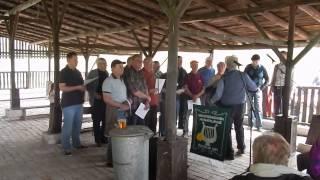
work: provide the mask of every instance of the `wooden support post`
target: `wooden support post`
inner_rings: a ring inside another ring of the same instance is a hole
[[[140,48],[142,53],[147,57],[148,55],[140,40],[134,30],[131,31],[137,43]]]
[[[293,61],[293,65],[295,65],[310,51],[320,40],[320,33],[318,33],[309,43],[294,59]]]
[[[52,53],[52,45],[51,41],[49,41],[47,54],[48,58],[48,72],[49,72],[48,76],[48,80],[51,81],[51,67]]]
[[[149,24],[149,39],[148,44],[149,42],[148,52],[148,56],[152,56],[153,52],[152,54],[153,50],[152,44],[153,42],[153,27],[151,23],[152,22],[149,22],[150,26]]]
[[[60,59],[59,34],[64,15],[65,10],[66,11],[68,4],[68,0],[64,0],[64,4],[61,15],[59,12],[59,0],[52,0],[52,12],[49,12],[47,1],[48,0],[45,0],[41,2],[43,2],[43,6],[45,10],[47,17],[48,20],[51,27],[52,35],[52,44],[54,59],[54,86],[55,94],[53,107],[50,107],[50,114],[49,127],[48,132],[51,133],[57,133],[61,132],[62,116],[60,101],[59,77],[60,65],[59,67]]]
[[[85,77],[87,77],[88,73],[88,65],[90,56],[89,43],[89,37],[87,36],[85,40],[85,45],[87,46],[83,47],[80,47],[80,50],[84,57],[85,61]],[[77,38],[79,45],[79,46],[81,45],[81,41],[80,38]]]
[[[19,89],[16,88],[15,73],[15,36],[17,28],[18,23],[19,13],[14,14],[16,15],[10,15],[8,20],[6,20],[6,25],[7,31],[9,35],[9,50],[11,65],[11,74],[10,72],[11,88],[10,93],[11,99],[10,108],[14,110],[16,109],[20,109],[20,102]]]
[[[27,80],[27,88],[31,88],[31,83],[30,85],[31,81],[31,77],[30,66],[30,60],[32,56],[31,55],[30,45],[28,45],[28,53],[27,51],[28,55],[27,54],[28,58],[28,65]]]
[[[187,179],[187,139],[183,138],[176,138],[176,86],[178,73],[177,62],[178,51],[179,29],[179,22],[183,14],[191,2],[191,0],[179,0],[178,6],[175,0],[170,1],[164,0],[158,0],[159,3],[162,9],[168,17],[169,21],[168,26],[169,31],[168,60],[167,74],[166,87],[165,110],[165,127],[166,141],[158,141],[157,170],[157,180],[164,180]]]
[[[164,35],[155,48],[151,56],[154,57],[157,52],[167,37],[169,35],[167,34],[165,35]]]
[[[288,39],[288,48],[286,66],[285,86],[284,88],[283,107],[283,116],[284,118],[288,118],[289,116],[289,106],[291,90],[292,83],[292,79],[293,61],[294,42],[295,26],[295,19],[297,7],[296,5],[291,5],[290,8],[289,24]]]

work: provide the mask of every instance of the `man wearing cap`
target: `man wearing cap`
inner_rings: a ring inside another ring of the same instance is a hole
[[[208,101],[210,106],[218,105],[222,107],[229,108],[231,109],[230,114],[230,125],[226,131],[227,133],[227,141],[225,155],[225,159],[230,160],[234,160],[234,151],[232,147],[231,128],[231,124],[234,123],[235,132],[236,132],[237,147],[238,151],[237,151],[236,155],[240,155],[244,153],[245,149],[244,136],[243,122],[244,116],[244,109],[245,97],[246,93],[245,88],[248,88],[249,91],[256,91],[257,88],[254,82],[249,78],[247,74],[241,72],[237,69],[238,59],[236,56],[226,56],[225,61],[227,68],[222,78],[218,82],[216,91],[212,98]]]
[[[62,136],[61,143],[64,150],[65,155],[71,155],[72,147],[77,149],[86,147],[80,144],[80,133],[82,122],[83,107],[85,86],[83,84],[84,82],[80,71],[76,69],[78,63],[77,56],[76,52],[71,52],[67,54],[67,66],[60,71],[59,88],[62,92],[62,97],[61,104],[64,120],[62,131]],[[72,144],[71,146],[70,139],[72,137]]]
[[[201,97],[204,92],[204,82],[201,76],[198,72],[198,62],[194,60],[193,59],[190,63],[191,69],[192,69],[190,73],[186,76],[184,86],[185,91],[184,94],[183,98],[187,99],[187,100],[191,100],[195,102]],[[189,117],[191,113],[191,109],[188,109],[188,104],[186,100],[186,103],[184,103],[184,108],[182,109],[186,110],[188,110],[183,113],[183,135],[184,137],[188,136],[188,133]]]
[[[261,104],[260,106],[261,100],[261,91],[266,87],[267,87],[269,81],[269,77],[266,70],[264,66],[260,64],[260,57],[258,54],[254,54],[251,59],[252,63],[246,66],[244,72],[248,74],[251,79],[252,80],[253,80],[258,88],[258,90],[256,91],[249,91],[248,98],[249,98],[248,105],[249,109],[248,118],[250,127],[251,125],[252,127],[253,123],[259,132],[262,126],[261,117]],[[254,107],[253,107],[255,111],[253,113],[251,108],[251,104],[249,101],[251,101]],[[253,114],[255,118],[255,122],[253,122]]]
[[[109,75],[106,69],[107,65],[106,60],[103,58],[98,58],[96,61],[97,67],[98,68],[91,71],[90,71],[86,79],[90,79],[97,78],[96,80],[92,82],[87,85],[87,89],[89,96],[89,102],[91,106],[91,111],[93,123],[93,130],[94,134],[95,142],[97,146],[101,146],[101,143],[106,143],[106,138],[104,137],[105,121],[105,111],[106,107],[102,96],[102,84],[103,82]]]
[[[125,73],[124,80],[128,91],[128,95],[131,100],[132,100],[131,113],[131,117],[129,121],[128,122],[129,125],[144,125],[145,123],[144,119],[141,118],[135,114],[136,111],[141,103],[143,103],[148,107],[151,100],[151,99],[148,92],[148,88],[142,72],[141,73],[142,63],[142,59],[141,55],[137,54],[132,56],[132,63],[128,71],[126,75]]]
[[[121,76],[123,75],[124,68],[123,67],[124,62],[122,62],[119,60],[114,60],[111,64],[112,73],[111,76],[104,80],[102,87],[103,95],[103,99],[106,104],[107,104],[106,111],[106,117],[105,121],[106,125],[105,135],[109,137],[109,131],[114,128],[117,123],[117,118],[123,118],[118,116],[123,116],[128,109],[129,111],[129,105],[125,102],[127,102],[127,90],[124,82]],[[111,141],[109,141],[107,151],[107,165],[110,166],[112,165],[112,152]]]

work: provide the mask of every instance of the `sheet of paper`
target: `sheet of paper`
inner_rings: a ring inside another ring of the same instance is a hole
[[[177,91],[176,89],[176,94],[180,95],[181,94],[186,90],[182,89],[178,89]]]
[[[149,110],[149,108],[147,109],[145,109],[145,104],[141,103],[140,104],[138,108],[135,113],[136,115],[143,119],[144,119],[146,115]]]
[[[156,79],[155,88],[158,89],[158,94],[160,94],[166,80],[167,79]]]
[[[97,79],[99,78],[97,77],[94,78],[85,80],[83,84],[85,86],[89,84],[90,83],[91,83]]]
[[[193,106],[194,104],[198,105],[202,105],[201,104],[200,98],[197,98],[195,102],[192,100],[188,100],[188,110],[193,110]]]

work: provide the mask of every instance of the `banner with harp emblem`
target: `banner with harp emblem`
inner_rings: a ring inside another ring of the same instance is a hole
[[[194,153],[215,159],[223,161],[224,159],[224,154],[226,149],[225,147],[228,136],[228,130],[231,125],[229,119],[230,110],[225,108],[215,107],[207,107],[200,105],[194,105],[193,110],[194,108],[193,115],[193,126],[191,148],[190,152]]]

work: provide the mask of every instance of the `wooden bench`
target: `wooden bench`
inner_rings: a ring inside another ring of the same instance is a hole
[[[25,120],[27,116],[26,111],[32,109],[39,109],[46,108],[50,108],[50,105],[40,105],[38,106],[33,106],[23,107],[19,108],[22,110],[22,115],[21,119]],[[91,114],[91,107],[85,106],[83,108],[83,114]],[[48,115],[49,117],[49,114],[41,114],[38,116]]]
[[[22,110],[22,119],[25,120],[27,116],[26,115],[26,111],[32,109],[39,109],[46,108],[50,108],[50,105],[40,105],[38,106],[33,106],[23,107],[19,108]],[[40,115],[44,115],[46,114],[42,114]],[[49,115],[48,113],[47,115]]]

